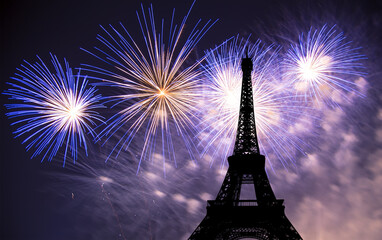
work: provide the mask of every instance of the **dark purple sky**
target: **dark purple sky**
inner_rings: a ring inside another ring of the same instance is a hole
[[[189,19],[190,25],[198,20],[219,19],[218,23],[209,31],[196,48],[196,52],[200,55],[206,50],[237,34],[259,38],[267,42],[277,41],[280,45],[296,40],[300,31],[307,31],[311,26],[320,27],[326,23],[330,25],[336,24],[355,45],[362,47],[361,52],[367,56],[365,63],[368,74],[365,78],[367,91],[365,98],[355,98],[341,110],[326,109],[321,112],[322,125],[315,129],[318,135],[304,138],[312,147],[306,150],[307,156],[298,156],[296,169],[285,170],[281,167],[270,173],[270,180],[276,196],[285,199],[287,216],[304,239],[320,240],[363,239],[378,240],[382,234],[382,101],[381,94],[382,84],[381,61],[382,1],[238,1],[201,1],[196,2]],[[149,165],[139,177],[135,175],[136,166],[127,164],[103,166],[102,157],[108,154],[95,146],[83,163],[96,163],[90,170],[80,166],[60,168],[60,160],[40,163],[38,158],[32,160],[19,139],[14,139],[10,120],[6,119],[4,103],[9,102],[6,96],[1,95],[1,110],[0,191],[1,217],[0,238],[13,240],[24,239],[140,239],[184,239],[190,234],[205,215],[205,200],[214,198],[221,184],[223,175],[219,174],[218,165],[211,168],[202,164],[195,170],[185,162],[177,169],[170,166],[165,180],[161,174],[161,167]],[[149,1],[45,1],[1,1],[0,6],[0,62],[1,92],[7,88],[6,84],[24,59],[34,63],[37,54],[48,62],[50,52],[68,60],[72,66],[77,67],[91,59],[79,47],[90,49],[97,44],[96,36],[100,31],[99,25],[123,23],[132,35],[140,36],[135,11],[139,9],[142,2],[146,9],[152,1],[157,19],[170,17],[175,6],[178,18],[185,14],[192,2],[183,0]],[[99,179],[109,174],[115,179]],[[130,159],[127,151],[121,158]]]

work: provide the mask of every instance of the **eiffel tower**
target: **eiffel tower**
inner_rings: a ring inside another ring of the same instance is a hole
[[[233,155],[228,158],[229,167],[220,190],[215,200],[211,200],[207,201],[207,214],[205,217],[189,238],[189,240],[207,240],[218,239],[231,240],[247,238],[252,238],[262,240],[267,240],[302,239],[298,233],[287,218],[284,211],[283,199],[276,199],[265,171],[265,157],[260,154],[256,131],[252,87],[251,73],[253,69],[252,59],[247,57],[243,58],[241,65],[243,74],[241,96],[239,119],[234,151]],[[240,200],[241,184],[253,184],[255,189],[256,200]]]

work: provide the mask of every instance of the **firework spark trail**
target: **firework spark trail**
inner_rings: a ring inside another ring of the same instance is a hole
[[[279,49],[273,46],[266,48],[262,47],[259,40],[253,45],[247,40],[239,40],[239,36],[224,43],[218,48],[207,53],[206,62],[203,66],[205,72],[204,93],[206,97],[203,107],[206,112],[198,136],[204,146],[203,155],[212,150],[212,159],[215,159],[217,154],[222,154],[222,165],[224,165],[227,157],[232,151],[237,128],[237,121],[239,113],[241,82],[242,74],[240,64],[246,48],[248,48],[248,55],[253,57],[254,70],[252,74],[253,86],[254,108],[259,137],[259,144],[262,152],[266,155],[273,153],[281,162],[285,166],[294,161],[294,150],[302,152],[301,146],[305,144],[298,138],[288,132],[288,127],[302,115],[301,111],[304,107],[299,105],[288,95],[284,85],[277,77],[276,57]]]
[[[112,202],[109,197],[109,195],[104,188],[104,183],[101,183],[100,185],[102,193],[103,193],[107,200],[110,207],[111,208],[114,215],[118,224],[119,229],[121,234],[121,237],[126,240],[126,238],[120,221],[119,216],[114,207]],[[100,180],[104,179],[108,179],[104,177],[100,177],[101,178]]]
[[[113,107],[121,107],[122,109],[108,120],[108,124],[101,131],[97,139],[106,138],[105,143],[118,131],[125,131],[124,135],[117,143],[106,160],[108,160],[114,152],[116,158],[123,148],[128,148],[137,133],[145,128],[145,136],[137,171],[138,173],[142,160],[151,158],[157,147],[156,143],[161,141],[161,153],[165,159],[166,151],[168,159],[176,164],[173,142],[171,136],[175,132],[182,137],[192,159],[195,159],[192,152],[194,147],[189,133],[194,131],[194,112],[198,110],[195,107],[200,93],[198,84],[200,80],[201,72],[197,68],[201,61],[195,62],[189,66],[185,64],[195,46],[215,22],[209,21],[199,29],[200,19],[194,27],[182,45],[182,41],[185,30],[186,21],[190,13],[192,6],[179,26],[174,23],[174,13],[173,11],[168,38],[168,43],[163,42],[165,37],[164,19],[161,23],[161,30],[157,32],[153,8],[149,8],[147,17],[143,7],[141,15],[137,12],[138,21],[141,29],[145,45],[141,46],[137,43],[121,23],[120,31],[110,25],[110,30],[103,28],[105,36],[98,35],[98,39],[106,50],[95,48],[98,53],[87,52],[112,66],[112,71],[100,67],[86,65],[88,71],[93,74],[93,78],[100,80],[100,85],[113,87],[123,92],[110,97],[110,102],[114,102]],[[175,131],[171,129],[173,123]]]
[[[359,54],[357,48],[352,48],[350,42],[347,42],[343,33],[337,33],[334,26],[328,29],[326,25],[319,30],[310,29],[307,35],[301,34],[299,38],[299,43],[291,46],[286,55],[284,62],[284,77],[292,84],[296,91],[304,94],[305,99],[312,99],[319,102],[322,101],[330,105],[335,106],[338,104],[335,98],[338,94],[342,97],[346,99],[345,92],[354,92],[361,96],[363,94],[357,91],[357,86],[354,80],[365,75],[362,71],[363,67],[360,60],[365,59],[364,55]]]
[[[54,70],[52,73],[47,65],[39,58],[40,62],[32,64],[25,61],[26,65],[21,65],[16,76],[11,78],[15,81],[8,83],[11,87],[3,93],[10,96],[10,100],[19,102],[5,105],[9,111],[6,115],[11,119],[19,119],[11,124],[19,126],[15,132],[16,137],[25,136],[23,143],[29,142],[26,147],[27,150],[35,148],[32,158],[37,156],[45,151],[41,161],[48,157],[49,162],[57,154],[62,145],[65,145],[65,151],[63,161],[63,166],[65,164],[67,153],[70,149],[74,162],[76,161],[78,147],[83,146],[87,155],[87,146],[85,133],[89,131],[92,136],[96,136],[90,125],[96,125],[96,122],[102,121],[102,117],[95,110],[104,106],[98,102],[101,100],[101,95],[96,95],[97,90],[93,87],[88,87],[88,82],[85,77],[75,76],[66,59],[64,65],[61,65],[56,56],[51,55]]]

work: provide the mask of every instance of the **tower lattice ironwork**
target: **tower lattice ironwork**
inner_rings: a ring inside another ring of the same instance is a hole
[[[302,239],[298,233],[287,218],[284,211],[283,199],[276,199],[265,171],[265,157],[260,154],[256,131],[255,118],[254,112],[251,73],[253,69],[252,59],[247,57],[242,59],[242,68],[243,74],[239,117],[237,133],[233,155],[228,158],[229,167],[220,190],[217,195],[216,199],[207,201],[207,212],[206,216],[192,234],[188,240],[232,239],[253,238],[261,240],[288,239]],[[240,200],[240,195],[242,184],[253,184],[255,189],[256,200]]]

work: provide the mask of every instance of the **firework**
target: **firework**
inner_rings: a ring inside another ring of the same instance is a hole
[[[299,43],[291,46],[286,55],[284,74],[285,78],[290,81],[297,92],[302,93],[305,99],[312,99],[318,102],[324,101],[332,105],[338,103],[338,97],[346,98],[344,93],[349,92],[355,92],[360,95],[363,95],[357,91],[358,88],[355,80],[364,75],[362,71],[362,63],[359,61],[365,57],[358,53],[359,49],[351,47],[351,43],[347,41],[343,33],[337,33],[334,25],[331,29],[324,26],[319,30],[310,30],[307,35],[301,34],[299,38]]]
[[[218,48],[207,53],[206,62],[203,66],[205,71],[204,94],[206,97],[203,107],[206,111],[205,116],[201,125],[201,130],[198,135],[204,148],[203,154],[212,151],[212,159],[216,159],[218,153],[222,155],[223,165],[227,162],[225,160],[229,154],[231,154],[233,149],[237,128],[240,104],[241,78],[242,78],[241,65],[241,60],[245,54],[245,49],[248,49],[248,56],[252,57],[254,68],[252,75],[253,87],[254,109],[259,143],[262,153],[266,155],[273,153],[284,164],[288,163],[287,159],[293,160],[293,155],[291,152],[296,149],[302,150],[299,148],[300,142],[298,138],[291,135],[288,131],[288,127],[292,121],[295,121],[298,115],[297,106],[289,96],[285,94],[285,85],[282,84],[277,77],[277,70],[276,55],[278,51],[277,47],[271,46],[267,48],[261,46],[260,40],[253,44],[246,40],[241,40],[237,37],[224,43]]]
[[[94,75],[93,77],[100,80],[100,85],[112,87],[121,93],[110,96],[110,102],[114,102],[113,107],[120,107],[117,113],[108,120],[108,124],[101,131],[97,140],[106,137],[106,143],[119,129],[125,133],[118,141],[107,159],[114,153],[116,158],[124,147],[129,147],[135,135],[139,132],[145,136],[142,145],[141,155],[138,166],[138,171],[143,159],[148,158],[154,161],[153,156],[157,154],[158,148],[162,157],[164,167],[165,157],[176,164],[173,141],[170,135],[176,133],[182,136],[186,147],[189,151],[190,157],[194,158],[192,152],[193,145],[188,133],[193,130],[194,125],[193,114],[196,110],[196,102],[199,97],[198,84],[201,74],[197,67],[201,61],[197,61],[186,67],[186,60],[188,60],[193,49],[203,36],[213,24],[210,20],[198,30],[200,21],[195,25],[189,35],[184,36],[186,22],[192,6],[179,26],[174,23],[174,11],[171,19],[167,42],[165,42],[165,23],[163,19],[158,33],[155,21],[153,8],[148,8],[148,18],[142,5],[141,14],[137,13],[138,20],[142,33],[144,43],[142,47],[136,42],[121,23],[119,30],[111,26],[109,30],[103,28],[105,36],[98,35],[98,39],[102,44],[103,49],[96,48],[97,53],[90,53],[112,66],[111,70],[94,66],[87,66],[87,70]],[[96,74],[100,74],[99,78]]]
[[[67,152],[70,151],[74,162],[76,161],[78,147],[83,146],[87,154],[86,131],[94,136],[94,132],[90,125],[95,125],[97,121],[101,121],[101,116],[94,110],[103,106],[99,103],[101,96],[96,94],[96,89],[93,87],[88,88],[88,82],[86,78],[75,75],[66,60],[64,65],[61,65],[56,56],[51,55],[54,71],[51,72],[47,65],[39,58],[39,62],[32,64],[25,61],[25,65],[22,65],[15,77],[12,77],[14,82],[7,83],[12,87],[3,93],[10,96],[10,100],[18,102],[4,105],[9,111],[6,115],[11,119],[18,119],[11,124],[19,126],[14,133],[16,137],[25,136],[23,143],[27,143],[26,150],[35,149],[32,158],[37,156],[43,153],[42,162],[46,157],[50,161],[58,152],[61,147],[65,149],[63,161],[64,166],[67,156]]]

